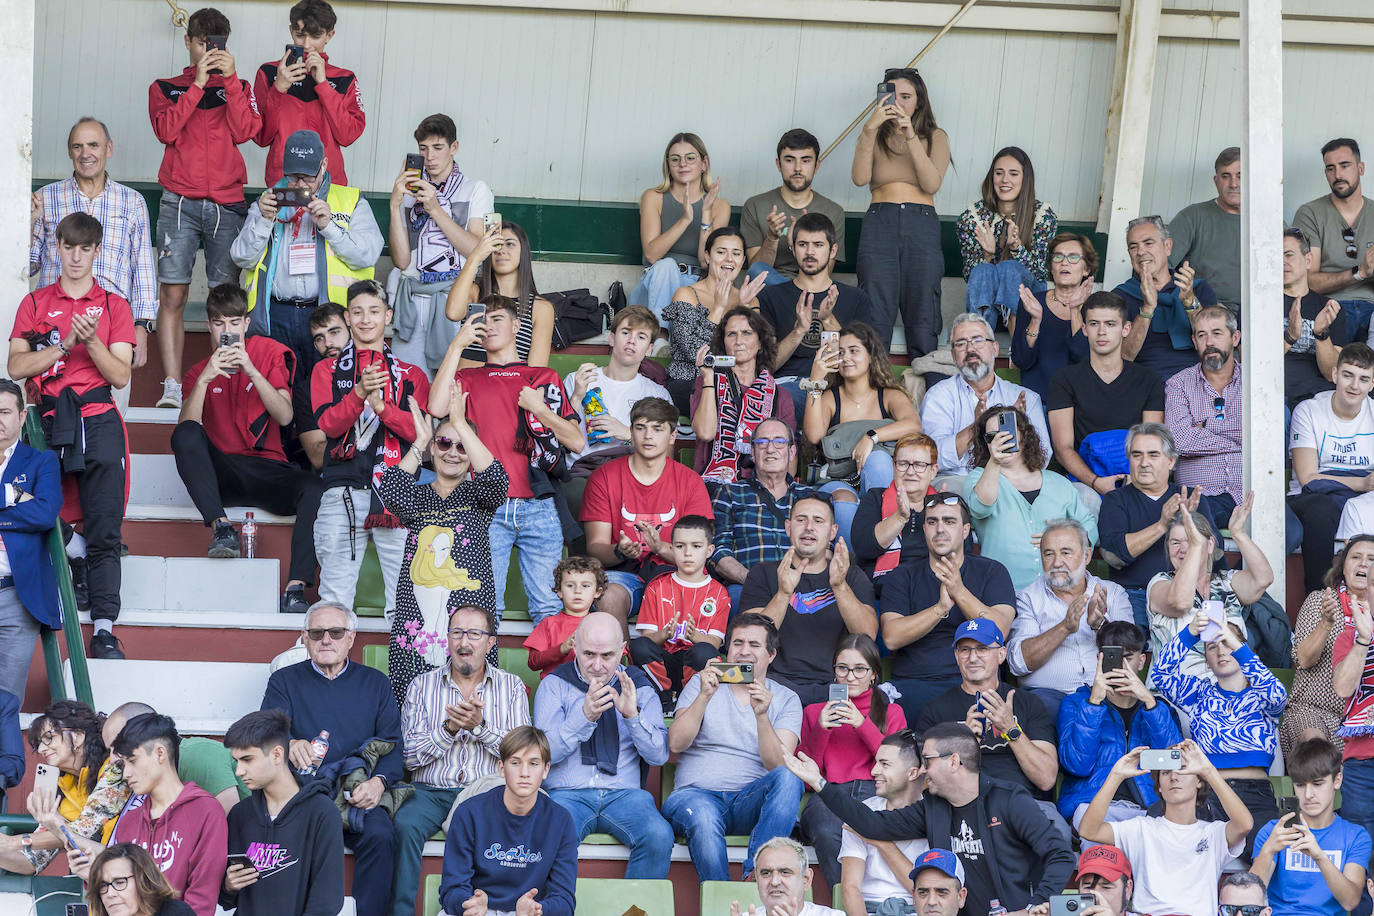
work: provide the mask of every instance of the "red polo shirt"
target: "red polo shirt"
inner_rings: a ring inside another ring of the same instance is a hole
[[[257,447],[257,437],[249,427],[266,415],[266,408],[246,372],[238,371],[226,377],[218,376],[208,383],[202,409],[201,423],[211,443],[221,452],[286,462],[279,425],[267,415],[268,428],[261,448]],[[244,341],[249,358],[274,389],[291,391],[296,357],[286,346],[266,336],[254,335]],[[183,378],[183,391],[192,390],[209,361],[208,357],[193,365]]]
[[[37,290],[25,297],[18,310],[10,339],[26,339],[35,350],[58,345],[70,332],[74,314],[83,313],[99,316],[97,335],[107,348],[117,341],[134,345],[135,337],[132,312],[129,303],[116,293],[106,291],[94,282],[86,294],[76,299],[65,292],[60,281]],[[77,342],[65,358],[60,359],[35,379],[29,381],[30,396],[36,390],[43,397],[56,397],[69,386],[79,395],[110,384],[102,375],[83,343]],[[113,403],[93,403],[82,405],[82,416],[95,416],[114,409]]]

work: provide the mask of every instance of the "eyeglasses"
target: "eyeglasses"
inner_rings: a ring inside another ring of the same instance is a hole
[[[1356,241],[1355,230],[1351,227],[1347,227],[1342,230],[1342,238],[1346,245],[1346,256],[1350,258],[1355,258],[1358,254],[1358,246]]]
[[[1259,916],[1266,907],[1262,905],[1253,904],[1249,905],[1218,904],[1218,912],[1223,916]]]
[[[667,160],[670,165],[677,165],[682,163],[693,164],[699,161],[700,157],[695,153],[689,153],[684,156],[673,155],[668,157]]]
[[[1220,420],[1225,418],[1225,398],[1220,396],[1213,399],[1214,419]]]
[[[346,627],[336,627],[332,628],[313,628],[305,631],[307,638],[314,642],[321,642],[327,633],[331,640],[338,641],[344,638],[346,634],[350,632],[350,629]]]
[[[432,439],[432,444],[437,451],[442,452],[446,452],[451,449],[455,449],[460,452],[465,452],[464,447],[460,441],[446,436],[437,436]]]
[[[914,460],[903,460],[899,459],[893,461],[894,470],[898,473],[904,473],[908,471],[915,471],[918,473],[923,473],[936,464],[933,462]]]
[[[62,733],[59,729],[59,731],[54,731],[46,732],[40,735],[38,742],[39,747],[47,746],[55,743]]]
[[[846,678],[852,676],[861,678],[868,676],[872,671],[872,667],[865,665],[852,666],[844,664],[837,664],[833,666],[834,673],[841,678]]]
[[[931,755],[923,754],[921,756],[921,760],[928,765],[931,761],[946,757],[952,756],[954,752],[946,752],[948,753],[929,754]]]
[[[955,648],[955,654],[964,656],[976,654],[980,655],[990,653],[1001,647],[1000,644],[985,645],[981,644],[959,646]]]
[[[774,438],[757,438],[752,440],[752,443],[755,448],[769,447],[781,449],[785,449],[790,447],[792,443],[790,439],[783,437],[778,437]]]
[[[970,348],[979,347],[991,342],[988,338],[981,336],[975,336],[973,337],[959,340],[951,342],[951,351],[957,351],[966,350]]]
[[[112,889],[116,892],[123,892],[127,887],[133,876],[120,876],[96,884],[95,889],[98,897],[104,896],[106,892]]]
[[[1056,253],[1050,257],[1053,263],[1061,263],[1076,264],[1080,262],[1083,258],[1082,254],[1078,253]]]
[[[466,639],[475,642],[492,635],[490,632],[479,628],[451,628],[447,631],[450,638],[456,641],[460,641]]]

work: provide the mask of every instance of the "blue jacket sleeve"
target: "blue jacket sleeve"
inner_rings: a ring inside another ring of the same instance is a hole
[[[445,912],[452,913],[462,913],[463,903],[473,895],[474,856],[478,853],[475,847],[476,840],[473,825],[470,808],[478,799],[472,799],[457,808],[451,821],[445,842],[440,890],[440,901]]]
[[[32,487],[25,487],[34,498],[0,509],[0,531],[8,531],[41,534],[50,530],[57,524],[58,516],[63,503],[57,455],[54,451],[38,452],[32,465],[33,477]]]
[[[541,905],[544,916],[574,916],[579,840],[570,816],[560,818],[563,824],[557,847],[542,898],[536,898]],[[460,913],[460,908],[449,912]]]
[[[1142,735],[1150,748],[1163,749],[1180,743],[1183,739],[1177,720],[1172,710],[1167,703],[1157,700],[1153,708],[1147,709],[1142,706],[1135,719],[1144,730]]]
[[[1095,705],[1087,702],[1087,693],[1075,693],[1065,698],[1061,706],[1057,725],[1059,738],[1058,754],[1061,768],[1075,776],[1088,778],[1094,771],[1101,741],[1100,735],[1104,718],[1107,714],[1106,703]]]
[[[1266,713],[1277,718],[1285,708],[1287,697],[1285,688],[1263,663],[1248,645],[1243,644],[1233,655],[1250,681],[1250,689],[1262,695]]]
[[[19,724],[20,703],[18,699],[6,691],[0,691],[0,790],[18,785],[23,779],[26,767],[25,751]]]

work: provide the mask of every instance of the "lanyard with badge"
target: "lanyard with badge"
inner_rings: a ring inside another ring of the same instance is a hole
[[[288,273],[292,276],[310,275],[316,273],[316,245],[313,239],[304,242],[298,241],[300,228],[307,213],[305,207],[298,207],[293,215],[285,220],[279,217],[277,221],[291,227],[291,239],[288,243]]]

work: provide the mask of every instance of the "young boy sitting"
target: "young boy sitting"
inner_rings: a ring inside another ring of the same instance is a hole
[[[711,552],[715,528],[713,520],[699,515],[689,515],[677,522],[672,531],[671,541],[676,571],[658,576],[647,585],[636,626],[640,634],[629,642],[632,663],[645,669],[663,691],[680,690],[684,683],[719,654],[730,607],[729,595],[725,587],[705,572],[706,561]]]
[[[561,559],[554,570],[554,593],[558,595],[562,604],[562,612],[540,620],[523,644],[529,651],[529,668],[540,673],[541,680],[557,667],[572,657],[574,632],[606,588],[607,578],[602,564],[593,557],[575,556]]]
[[[578,834],[568,811],[539,790],[550,769],[551,749],[545,733],[527,724],[510,730],[500,742],[500,767],[505,784],[468,799],[454,810],[446,836],[439,896],[444,912],[454,914],[541,914],[545,916],[574,916]]]
[[[1333,813],[1335,794],[1342,780],[1342,752],[1324,739],[1316,738],[1302,742],[1292,749],[1286,762],[1301,811],[1287,814],[1260,827],[1255,840],[1256,851],[1251,871],[1266,882],[1274,916],[1295,916],[1299,914],[1320,914],[1334,916],[1355,909],[1362,895],[1371,848],[1371,838],[1365,829]]]

